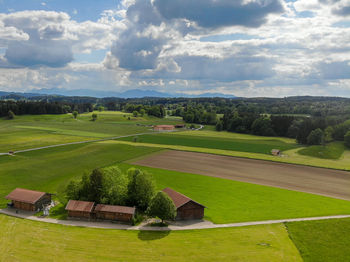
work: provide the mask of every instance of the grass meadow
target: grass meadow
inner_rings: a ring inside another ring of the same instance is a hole
[[[98,116],[97,121],[91,121],[91,113],[81,114],[74,120],[71,114],[59,115],[30,115],[18,116],[13,120],[0,119],[0,152],[7,152],[10,150],[18,150],[49,145],[56,144],[105,138],[116,136],[134,134],[152,131],[150,127],[144,126],[159,123],[177,123],[181,120],[177,118],[161,119],[149,116],[141,117],[134,117],[129,113],[102,111],[104,112],[95,112]]]
[[[259,139],[256,137],[252,139],[210,136],[206,136],[196,135],[196,133],[202,133],[200,132],[186,132],[186,135],[179,133],[147,135],[142,135],[138,136],[138,141],[141,143],[162,144],[165,145],[176,145],[192,147],[198,147],[233,151],[248,152],[266,154],[271,154],[271,150],[277,148],[283,151],[293,149],[299,147],[298,145],[271,138],[269,140],[265,139]],[[120,138],[119,140],[124,141],[132,141],[133,137],[128,137],[124,138]]]
[[[263,262],[302,261],[296,248],[288,236],[286,229],[282,224],[274,225],[266,225],[250,227],[184,231],[158,232],[110,230],[62,226],[19,219],[0,215],[0,261],[10,262],[15,261],[149,261],[255,261]]]
[[[15,188],[20,187],[37,190],[43,190],[47,192],[56,193],[58,189],[65,186],[70,179],[81,176],[85,172],[91,172],[91,170],[98,167],[102,167],[118,163],[132,158],[151,153],[158,149],[153,148],[135,147],[130,146],[104,143],[91,143],[87,144],[73,145],[68,146],[46,149],[18,154],[11,156],[0,156],[0,204],[4,204],[6,201],[3,197]]]
[[[336,219],[332,220],[310,221],[289,223],[286,224],[290,236],[299,250],[302,257],[305,262],[312,262],[317,261],[328,262],[339,261],[350,261],[350,240],[349,236],[350,228],[350,219]]]
[[[333,159],[335,160],[340,158],[343,154],[345,150],[345,146],[343,142],[333,142],[326,145],[320,145],[310,146],[302,149],[298,151],[298,154],[324,159]]]
[[[350,202],[342,200],[300,192],[241,182],[212,177],[153,168],[145,167],[139,167],[140,169],[145,170],[152,174],[156,181],[158,189],[160,190],[166,187],[170,187],[188,196],[207,207],[205,211],[205,218],[218,224],[227,223],[264,220],[290,218],[321,216],[341,214],[350,214]],[[118,165],[122,170],[126,170],[133,165],[123,163]]]

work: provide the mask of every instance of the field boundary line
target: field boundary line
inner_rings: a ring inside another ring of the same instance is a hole
[[[196,230],[206,229],[225,228],[241,227],[263,225],[276,224],[292,222],[312,221],[333,219],[337,219],[350,218],[350,215],[341,215],[325,216],[317,217],[295,218],[288,219],[270,220],[258,221],[244,222],[221,224],[215,224],[211,222],[207,221],[194,221],[186,222],[182,225],[177,224],[171,225],[167,227],[155,227],[142,225],[136,226],[132,226],[123,224],[119,224],[108,222],[96,222],[76,220],[61,220],[50,218],[43,218],[32,215],[32,213],[29,214],[23,211],[16,213],[15,209],[9,209],[5,208],[0,210],[0,214],[6,215],[18,218],[27,219],[33,221],[70,226],[91,228],[110,229],[128,230],[147,231],[173,231]]]

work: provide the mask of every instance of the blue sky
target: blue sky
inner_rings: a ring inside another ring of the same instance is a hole
[[[279,97],[298,95],[333,95],[350,97],[350,0],[169,0],[41,0],[0,0],[0,90],[11,91],[31,91],[54,88],[71,89],[86,89],[121,92],[131,89],[156,90],[160,92],[198,94],[211,92],[250,97],[262,96]]]

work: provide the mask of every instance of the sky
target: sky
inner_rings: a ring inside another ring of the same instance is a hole
[[[34,92],[40,89],[56,89],[73,90],[82,89],[121,92],[133,89],[152,90],[174,94],[198,95],[204,93],[219,93],[247,97],[280,97],[301,95],[338,96],[350,97],[350,0],[73,0],[0,0],[0,90],[16,92]]]

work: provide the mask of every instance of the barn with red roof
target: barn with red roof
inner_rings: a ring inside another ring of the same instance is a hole
[[[85,218],[90,219],[95,204],[94,202],[75,200],[69,200],[69,201],[65,209],[66,210],[68,211],[68,217],[73,218]]]
[[[42,210],[45,205],[49,205],[51,202],[51,194],[43,192],[31,190],[21,188],[17,188],[14,190],[4,198],[11,200],[11,204],[8,206],[11,206],[17,209],[28,211],[35,211]]]
[[[199,219],[203,219],[204,215],[204,210],[205,206],[176,191],[170,188],[166,188],[162,191],[167,194],[173,201],[177,211],[176,220],[186,220]]]
[[[97,219],[128,222],[132,221],[133,218],[135,213],[135,207],[131,207],[114,205],[109,205],[99,204],[95,207],[94,212],[95,214]]]

